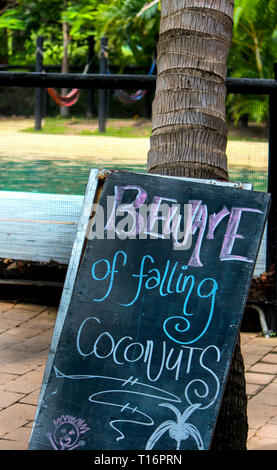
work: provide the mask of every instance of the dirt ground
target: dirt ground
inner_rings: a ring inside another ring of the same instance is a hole
[[[133,163],[142,164],[146,162],[150,143],[149,138],[126,138],[99,136],[82,136],[74,134],[74,129],[76,125],[72,127],[71,135],[49,135],[41,133],[25,133],[19,131],[34,125],[33,119],[22,119],[16,118],[10,119],[2,118],[0,121],[0,137],[1,141],[0,152],[0,156],[7,158],[11,161],[16,160],[40,158],[59,159],[65,159],[68,161],[79,158],[83,160],[87,160],[97,165],[119,164],[121,165]],[[252,141],[236,140],[229,140],[226,151],[229,164],[263,170],[267,168],[268,150],[268,143],[263,141],[258,140],[259,132],[255,138],[255,132],[251,131],[254,136]]]

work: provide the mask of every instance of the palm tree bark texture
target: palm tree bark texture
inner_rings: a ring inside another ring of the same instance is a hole
[[[157,48],[157,80],[155,96],[152,108],[152,132],[148,157],[148,172],[163,175],[202,178],[210,178],[228,180],[226,149],[228,131],[226,121],[225,106],[226,88],[225,84],[227,59],[232,38],[234,0],[161,0],[161,12],[160,33]],[[245,450],[248,430],[247,417],[247,400],[245,388],[244,365],[238,338],[211,446],[215,450]]]

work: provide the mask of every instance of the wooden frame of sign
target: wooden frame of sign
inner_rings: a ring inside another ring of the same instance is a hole
[[[209,449],[234,349],[270,204],[270,196],[265,193],[250,191],[247,185],[115,171],[92,170],[90,176],[70,261],[38,403],[29,449],[150,450],[186,450]]]

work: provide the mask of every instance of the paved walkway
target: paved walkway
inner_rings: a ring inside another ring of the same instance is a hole
[[[46,360],[54,326],[57,312],[56,308],[38,305],[10,302],[0,302],[0,450],[23,450],[27,449]],[[245,361],[247,391],[249,399],[248,408],[249,433],[248,440],[248,450],[277,450],[277,338],[263,338],[257,333],[242,333],[241,338],[242,351]]]

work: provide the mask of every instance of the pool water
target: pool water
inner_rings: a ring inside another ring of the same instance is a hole
[[[6,158],[0,160],[0,170],[1,174],[0,183],[0,190],[11,191],[26,191],[42,193],[52,193],[65,194],[84,195],[88,179],[91,168],[102,168],[99,165],[80,160],[68,163],[64,160],[58,160],[36,159],[17,161],[10,161]],[[267,170],[252,169],[248,167],[229,166],[229,180],[234,181],[253,184],[253,189],[259,191],[267,191]],[[138,171],[142,172],[146,171],[146,165],[134,165],[114,166],[110,164],[104,168],[132,171]]]
[[[83,195],[85,192],[89,175],[91,169],[101,167],[85,162],[79,161],[74,164],[68,164],[63,160],[31,160],[29,161],[0,161],[0,170],[1,174],[0,183],[0,190],[11,191],[26,191],[42,193],[72,194],[77,195]],[[138,171],[146,171],[146,167],[141,165],[132,166],[121,168],[118,166],[109,165],[108,169],[120,169]]]

